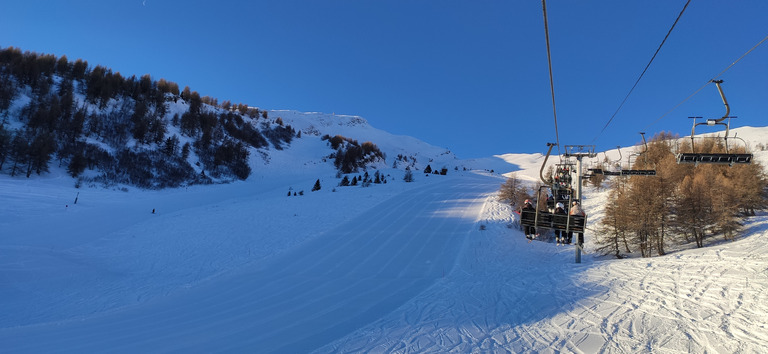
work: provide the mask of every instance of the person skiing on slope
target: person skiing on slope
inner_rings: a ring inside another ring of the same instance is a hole
[[[535,234],[535,228],[536,227],[527,225],[525,226],[524,227],[524,233],[526,238],[530,240],[532,239]],[[524,207],[523,205],[522,211],[532,212],[536,211],[531,202],[528,198],[524,202]]]
[[[569,214],[572,215],[586,216],[578,201],[573,201],[571,209]],[[580,247],[584,242],[584,238],[583,233],[580,232],[578,235],[578,241],[577,243]],[[568,233],[567,240],[566,240],[569,245],[572,241],[573,232],[569,231]]]
[[[555,228],[554,232],[556,239],[557,243],[558,244],[556,245],[565,244],[566,238],[566,232]],[[563,204],[558,202],[554,211],[554,214],[557,214],[566,215]]]

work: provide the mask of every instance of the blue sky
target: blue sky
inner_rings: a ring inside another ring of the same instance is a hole
[[[149,74],[155,79],[164,78],[209,96],[264,108],[360,115],[376,127],[396,134],[409,135],[452,150],[462,159],[514,152],[545,152],[547,143],[555,141],[541,2],[536,0],[480,0],[476,1],[396,0],[162,1],[158,0],[82,1],[1,0],[0,5],[0,46],[87,60],[91,66],[103,65],[126,76]],[[768,35],[768,0],[693,0],[645,76],[608,128],[600,133],[634,83],[687,1],[683,0],[551,0],[547,3],[558,116],[560,144],[595,144],[600,151],[637,143],[639,131],[690,134],[691,116],[718,117],[725,112],[714,84],[709,86],[660,120],[666,113]],[[768,41],[720,77],[735,119],[731,126],[765,126],[768,121]]]

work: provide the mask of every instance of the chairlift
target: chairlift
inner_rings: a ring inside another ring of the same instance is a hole
[[[747,146],[743,139],[733,136],[729,136],[730,124],[730,120],[737,117],[729,115],[730,109],[721,86],[722,80],[712,80],[711,82],[715,83],[726,109],[725,115],[720,118],[714,119],[708,119],[704,122],[696,123],[696,119],[701,117],[691,117],[694,121],[691,133],[691,153],[677,153],[677,163],[690,163],[697,165],[701,163],[708,164],[727,164],[731,166],[734,164],[750,164],[754,155],[747,153],[731,153],[729,149],[728,139],[734,139],[741,140],[745,147],[745,152]],[[725,153],[695,153],[695,128],[701,125],[705,125],[710,126],[721,125],[726,127],[724,138],[716,137],[715,138],[724,140]],[[726,123],[722,122],[727,119]]]
[[[555,174],[553,177],[554,180],[552,184],[554,190],[566,190],[571,188],[573,180],[571,174],[575,169],[575,164],[567,162],[563,163],[557,164],[555,166]]]
[[[622,173],[611,170],[607,170],[602,168],[593,168],[588,170],[593,173],[599,175],[618,176]],[[618,169],[620,169],[621,165],[622,156],[621,151],[621,147],[617,145],[617,151],[619,155],[618,160],[611,160],[611,163],[609,163],[609,166],[614,166]],[[607,160],[607,154],[606,157]]]
[[[647,142],[645,138],[645,132],[638,133],[641,135],[643,141],[644,151],[637,153],[632,154],[628,157],[629,169],[625,170],[622,170],[622,175],[627,176],[627,175],[644,176],[655,176],[656,174],[655,169],[632,169],[632,157],[635,157],[635,161],[637,161],[637,158],[642,156],[644,159],[647,157],[642,155],[646,154],[648,151],[648,147]]]
[[[521,224],[525,226],[533,226],[537,228],[541,228],[571,232],[584,233],[586,222],[586,216],[578,215],[570,215],[570,208],[574,199],[572,199],[572,194],[563,195],[568,199],[563,200],[551,199],[547,198],[546,202],[542,203],[541,197],[536,198],[535,211],[521,210]],[[550,200],[553,207],[556,202],[563,202],[565,208],[565,214],[554,214],[554,207],[550,209]],[[546,191],[551,186],[541,185],[538,191],[538,196],[549,195]]]
[[[635,160],[644,154],[648,151],[647,143],[644,134],[646,133],[642,132],[641,133],[645,149],[643,152],[635,154],[630,154],[628,157],[628,164],[630,168],[626,169],[622,168],[620,162],[622,158],[620,146],[616,146],[619,154],[619,159],[617,164],[620,170],[616,171],[612,171],[606,170],[599,168],[593,168],[588,170],[595,174],[600,174],[608,176],[656,176],[656,170],[640,169],[632,169],[632,158],[635,157]]]
[[[554,178],[561,182],[553,180],[548,180],[543,177],[543,172],[552,149],[557,144],[547,143],[549,148],[546,155],[540,171],[540,178],[544,184],[539,187],[536,200],[535,211],[521,210],[521,224],[525,226],[532,226],[538,228],[542,228],[583,233],[586,225],[586,217],[579,215],[569,215],[570,209],[572,202],[577,200],[573,198],[573,189],[570,184],[570,179],[567,186],[563,183],[564,179]],[[566,174],[570,177],[570,172],[573,171],[573,164],[566,163],[558,164],[558,177],[560,172]],[[555,204],[561,201],[565,207],[565,214],[554,214]],[[542,198],[542,196],[552,196],[548,197]],[[542,203],[542,199],[547,199],[543,202]]]
[[[597,174],[592,171],[600,168],[601,170],[602,164],[597,161],[591,161],[589,167],[587,168],[587,172],[582,175],[582,180],[587,180],[593,177]]]

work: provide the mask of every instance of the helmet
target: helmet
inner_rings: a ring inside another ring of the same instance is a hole
[[[561,203],[557,203],[556,206],[558,208],[564,208],[564,205]]]

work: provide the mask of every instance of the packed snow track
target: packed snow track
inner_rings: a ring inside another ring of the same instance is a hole
[[[5,352],[157,352],[194,352],[245,351],[298,353],[317,349],[371,323],[401,306],[451,271],[470,232],[477,228],[476,223],[488,194],[498,188],[498,179],[468,175],[461,178],[444,180],[402,193],[339,225],[330,231],[279,255],[248,266],[244,269],[152,301],[81,319],[0,329],[0,341]]]

